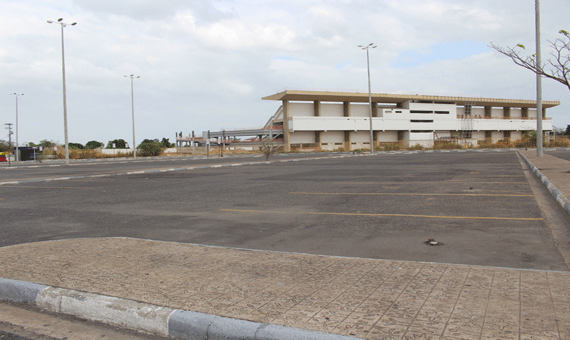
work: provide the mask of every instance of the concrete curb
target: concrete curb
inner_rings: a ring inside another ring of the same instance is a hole
[[[362,340],[359,338],[351,337],[271,324],[255,322],[153,305],[131,300],[47,286],[29,282],[0,278],[0,301],[7,301],[32,305],[48,311],[70,315],[80,318],[104,323],[160,336],[190,340],[333,340]]]
[[[566,196],[558,189],[554,185],[544,174],[542,174],[536,166],[530,162],[526,156],[517,150],[518,154],[523,158],[528,165],[532,171],[537,177],[546,187],[556,201],[566,212],[566,213],[570,215],[570,202]]]

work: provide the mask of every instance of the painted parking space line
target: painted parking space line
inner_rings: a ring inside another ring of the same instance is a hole
[[[527,218],[505,217],[479,216],[451,216],[425,215],[403,214],[390,214],[368,213],[345,213],[323,212],[296,212],[296,214],[315,215],[345,216],[381,217],[400,217],[421,218],[444,219],[454,219],[477,220],[501,220],[524,221],[542,221],[544,218]],[[220,211],[244,213],[255,213],[278,214],[291,214],[290,212],[286,212],[265,210],[250,210],[228,209],[220,209]]]
[[[528,184],[528,182],[505,181],[482,181],[462,180],[447,180],[446,182],[465,183],[476,183],[495,184]]]
[[[398,196],[473,196],[496,197],[533,197],[533,195],[527,194],[485,194],[463,193],[322,193],[300,192],[291,192],[288,194],[299,195],[352,195],[359,196],[357,195],[381,196],[385,195],[387,196],[391,195]]]
[[[413,184],[415,185],[420,184],[425,184],[442,183],[447,184],[451,183],[456,184],[529,184],[526,182],[517,182],[513,181],[507,182],[494,182],[472,181],[450,180],[431,180],[427,182],[423,180],[411,181],[377,181],[379,182],[371,181],[338,181],[338,180],[333,183],[343,184],[360,185],[390,185]]]

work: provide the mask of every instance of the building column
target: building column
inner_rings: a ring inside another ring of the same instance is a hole
[[[319,100],[315,100],[314,103],[314,116],[316,117],[320,117],[321,115],[321,102]]]
[[[346,151],[350,151],[351,149],[351,144],[350,131],[344,131],[344,148]]]
[[[344,117],[350,117],[350,102],[346,101],[344,102],[343,103],[343,113]]]
[[[291,151],[290,139],[289,124],[289,100],[283,100],[283,126],[284,134],[283,132],[284,142],[284,151],[287,152]]]
[[[542,110],[542,118],[545,119],[546,117],[546,109],[543,105]]]
[[[317,145],[317,147],[321,147],[322,146],[321,141],[321,131],[315,131],[315,142]]]
[[[378,102],[372,102],[372,117],[378,117]]]
[[[529,116],[528,111],[529,113],[529,108],[527,107],[522,107],[521,110],[521,118],[528,118]]]
[[[378,139],[380,131],[373,131],[373,146],[374,148],[378,146],[379,144]]]
[[[487,118],[491,118],[492,114],[492,107],[490,106],[486,106],[484,107],[485,113],[485,117]]]
[[[510,118],[511,116],[511,108],[509,107],[503,107],[503,117],[506,118]]]

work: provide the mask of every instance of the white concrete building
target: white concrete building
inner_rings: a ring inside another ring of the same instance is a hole
[[[399,142],[407,146],[418,144],[427,147],[433,146],[434,141],[454,139],[461,143],[474,144],[481,140],[491,139],[495,142],[501,140],[519,140],[525,132],[536,130],[537,120],[536,101],[503,99],[395,94],[372,94],[372,124],[374,145]],[[313,147],[325,150],[370,148],[370,130],[368,93],[325,92],[287,90],[262,99],[282,101],[282,105],[266,124],[265,129],[271,128],[277,131],[283,129],[282,136],[285,150],[298,147]],[[561,104],[557,101],[543,101],[543,129],[547,131],[552,130],[552,120],[545,117],[546,109]]]

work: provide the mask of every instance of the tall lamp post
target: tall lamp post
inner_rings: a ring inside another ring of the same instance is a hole
[[[136,160],[136,152],[135,131],[135,121],[134,100],[134,78],[139,78],[141,77],[139,76],[135,76],[134,74],[128,75],[130,76],[125,75],[124,77],[130,77],[131,81],[131,89],[132,109],[132,118],[133,138],[133,156]]]
[[[538,71],[536,75],[537,97],[537,157],[543,157],[543,135],[542,118],[543,120],[542,111],[542,77]],[[540,0],[535,0],[535,12],[536,46],[536,64],[538,68],[542,67],[541,57],[540,26]]]
[[[16,157],[15,159],[17,163],[19,160],[19,152],[18,133],[18,97],[25,94],[12,93],[9,95],[15,95],[16,97],[16,122],[15,126],[16,144]]]
[[[372,111],[371,90],[370,77],[369,56],[369,48],[374,48],[378,47],[376,46],[372,43],[369,44],[365,46],[363,45],[358,45],[362,50],[366,50],[367,56],[367,61],[368,81],[369,103],[369,109],[370,131],[370,151],[372,155],[374,152],[373,134],[372,115]]]
[[[64,125],[65,147],[65,154],[66,164],[69,165],[69,153],[68,132],[67,113],[66,90],[65,64],[64,51],[64,29],[68,24],[64,23],[62,18],[58,18],[57,22],[50,20],[46,21],[50,24],[55,23],[60,24],[61,28],[62,58],[62,66],[63,88],[63,96],[64,118]],[[78,23],[74,22],[69,25],[74,26]]]

